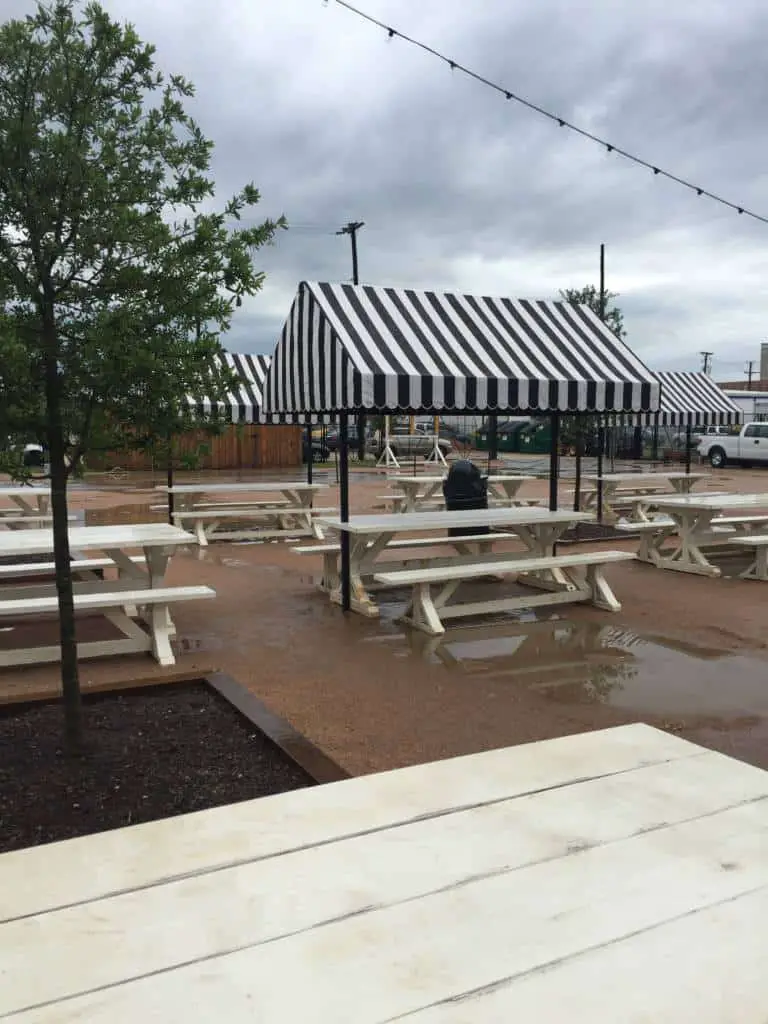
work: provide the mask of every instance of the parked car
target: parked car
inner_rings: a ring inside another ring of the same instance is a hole
[[[311,444],[312,462],[315,463],[328,461],[330,457],[330,452],[328,446],[322,440],[322,438],[313,438]],[[307,464],[309,449],[307,442],[306,435],[303,442],[303,462]]]
[[[725,466],[728,462],[746,465],[754,463],[768,464],[768,423],[752,422],[744,425],[736,435],[729,434],[707,435],[700,440],[698,447],[698,453],[709,462],[712,467],[719,468]]]
[[[389,445],[391,450],[396,457],[404,457],[416,455],[427,456],[435,448],[434,433],[421,430],[417,430],[413,433],[390,433],[389,438]],[[453,446],[451,442],[444,438],[438,438],[438,445],[444,456],[452,450]],[[383,451],[384,439],[382,436],[376,445],[379,452]]]
[[[338,450],[339,444],[339,436],[337,427],[328,428],[326,435],[326,445],[331,452]],[[347,431],[349,449],[356,449],[359,447],[357,424],[349,423]],[[365,435],[366,437],[366,446],[371,447],[373,443],[373,433],[367,426]]]

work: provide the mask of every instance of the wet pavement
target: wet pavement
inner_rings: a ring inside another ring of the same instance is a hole
[[[745,715],[768,716],[768,667],[763,660],[655,636],[642,636],[621,627],[554,618],[543,620],[532,614],[526,620],[484,622],[451,629],[440,639],[412,631],[394,632],[370,638],[370,642],[386,649],[392,659],[415,658],[462,674],[470,685],[480,680],[492,681],[498,687],[530,689],[561,705],[598,703],[641,715],[739,718]],[[392,629],[401,604],[390,606],[389,622]]]
[[[81,672],[84,687],[220,671],[233,676],[353,773],[390,768],[640,719],[768,768],[768,646],[765,586],[731,579],[714,580],[658,571],[631,561],[610,569],[609,578],[624,607],[616,616],[581,605],[556,618],[532,614],[471,620],[452,628],[439,642],[405,629],[397,620],[405,594],[385,594],[380,621],[345,615],[314,587],[321,559],[292,554],[289,543],[217,543],[176,555],[170,564],[170,583],[210,585],[218,599],[175,608],[177,665],[166,671],[144,656],[84,661]],[[74,499],[88,525],[166,520],[161,496],[147,487]],[[56,668],[49,666],[3,673],[4,689],[13,694],[50,692],[57,684]],[[353,479],[353,511],[371,509],[384,483],[381,475],[365,472]],[[546,486],[539,482],[526,485],[526,495]],[[86,620],[81,628],[96,631],[99,622]],[[339,500],[332,490],[322,504]]]

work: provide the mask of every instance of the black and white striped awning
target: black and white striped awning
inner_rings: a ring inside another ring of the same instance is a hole
[[[741,422],[742,411],[707,374],[700,372],[681,372],[667,371],[655,373],[661,385],[661,406],[658,415],[658,424],[664,426],[698,426],[735,424]],[[651,425],[657,422],[657,415],[642,416],[643,423]]]
[[[233,423],[250,424],[268,424],[306,423],[306,415],[280,414],[267,415],[263,411],[262,395],[265,380],[271,361],[271,356],[259,354],[225,353],[221,357],[225,363],[238,377],[239,385],[235,391],[229,393],[226,402],[213,402],[209,397],[188,398],[197,417],[204,418],[209,417],[215,411]],[[311,422],[318,422],[318,417],[311,417]]]
[[[545,413],[550,412],[656,412],[660,400],[658,380],[588,307],[564,302],[517,300],[362,286],[302,282],[274,354],[264,385],[264,409],[270,413],[386,411]]]

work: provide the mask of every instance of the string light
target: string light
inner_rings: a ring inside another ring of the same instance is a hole
[[[335,0],[335,3],[368,22],[386,31],[390,42],[395,37],[418,48],[443,62],[453,71],[459,72],[502,95],[505,99],[516,102],[555,123],[603,147],[607,153],[620,156],[631,162],[692,191],[698,196],[712,200],[736,212],[768,225],[768,216],[764,216],[686,180],[619,147],[551,112],[533,102],[514,93],[476,72],[439,52],[431,46],[383,23],[345,0]]]

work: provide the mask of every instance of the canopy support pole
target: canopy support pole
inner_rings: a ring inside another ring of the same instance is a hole
[[[577,415],[575,419],[576,448],[575,455],[575,472],[574,493],[573,510],[577,512],[580,511],[581,497],[582,462],[583,446],[583,431],[581,418]]]
[[[174,483],[172,443],[172,436],[170,431],[167,436],[168,446],[166,468],[167,501],[168,515],[168,523],[174,526],[174,494],[172,490]]]
[[[685,470],[686,474],[690,474],[691,470],[691,444],[692,428],[690,422],[686,426],[685,444],[686,442],[685,465]]]
[[[549,507],[550,511],[558,511],[558,479],[559,457],[560,413],[551,413],[551,442],[550,461],[549,484]]]
[[[492,465],[498,458],[498,418],[496,414],[489,416],[488,443],[488,471],[490,475]]]
[[[348,413],[339,413],[339,430],[338,437],[339,441],[340,471],[340,518],[342,523],[349,522],[349,471],[348,458],[349,454],[348,437]],[[343,611],[348,612],[351,607],[350,548],[350,536],[347,530],[342,530],[340,539],[341,555],[341,604]]]
[[[306,420],[305,434],[307,450],[307,483],[312,485],[313,479],[313,460],[314,456],[313,449],[313,441],[311,423],[311,417],[307,415]]]
[[[605,444],[605,428],[602,415],[598,417],[597,479],[597,519],[598,523],[602,523],[603,519],[603,484],[602,480],[603,472],[603,459]]]

